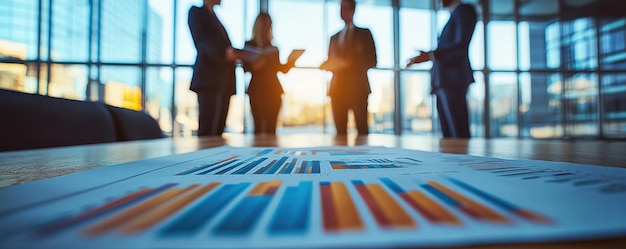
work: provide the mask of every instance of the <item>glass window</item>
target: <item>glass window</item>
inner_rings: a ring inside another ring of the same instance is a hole
[[[0,88],[30,93],[37,93],[37,72],[35,64],[9,63],[0,63]]]
[[[141,100],[142,96],[141,89],[141,71],[139,67],[121,66],[101,66],[100,82],[104,85],[104,99],[105,103],[115,106],[136,110],[141,110]]]
[[[490,76],[490,120],[490,135],[493,137],[502,137],[504,136],[513,137],[518,135],[517,118],[517,77],[515,73],[492,73]]]
[[[513,70],[517,68],[516,31],[515,22],[511,21],[492,21],[487,24],[488,34],[488,41],[487,45],[489,49],[488,56],[489,57],[488,64],[491,69],[500,70]]]
[[[323,22],[318,21],[323,17],[324,6],[323,1],[301,1],[279,0],[269,1],[269,12],[272,17],[273,25],[274,44],[279,48],[281,56],[284,62],[292,49],[306,49],[306,51],[297,62],[297,66],[304,67],[317,67],[326,59],[327,55],[328,38],[324,36],[324,29]],[[251,37],[251,29],[249,29],[246,37]],[[302,20],[297,23],[292,20]],[[249,25],[252,26],[252,20]]]
[[[430,9],[414,8],[402,7],[399,12],[400,22],[400,67],[404,66],[409,59],[419,54],[419,51],[429,51],[434,49],[432,34],[433,32],[431,22],[433,17],[433,13]],[[425,69],[430,69],[432,66],[432,62],[415,64],[412,68]],[[401,3],[413,3],[417,1],[404,1]]]
[[[371,69],[368,73],[372,93],[369,96],[368,101],[369,131],[375,133],[394,134],[395,95],[394,90],[394,75],[392,70],[379,70]]]
[[[600,44],[599,44],[601,60],[600,61],[604,69],[613,69],[622,70],[626,69],[626,18],[606,18],[600,22]]]
[[[563,83],[559,74],[541,73],[522,73],[520,76],[520,105],[519,109],[521,121],[520,133],[522,137],[541,138],[557,138],[563,136],[561,99],[562,93],[562,85]]]
[[[437,125],[434,121],[433,112],[433,99],[430,93],[431,89],[430,83],[431,79],[431,76],[429,72],[412,72],[406,71],[401,73],[401,100],[402,102],[400,107],[402,112],[402,129],[404,134],[431,134]]]
[[[53,29],[50,55],[52,60],[57,61],[88,61],[89,31],[90,4],[88,0],[55,0],[53,3],[52,27]]]
[[[573,136],[579,136],[598,135],[598,100],[597,75],[595,74],[578,73],[566,77],[564,86],[563,101],[565,113],[566,129],[566,135]]]
[[[174,99],[176,108],[173,129],[173,137],[189,137],[195,134],[198,128],[198,102],[196,93],[189,90],[193,69],[190,67],[179,67],[175,69],[175,80],[174,85],[175,97]]]
[[[10,0],[3,2],[0,6],[0,58],[8,58],[21,60],[37,58],[37,47],[38,49],[37,38],[38,26],[37,22],[39,5],[37,0]]]
[[[126,1],[110,0],[102,0],[101,21],[101,37],[100,60],[106,62],[118,62],[137,63],[141,61],[142,57],[142,27],[144,23],[143,17],[144,9],[144,2],[140,0],[130,0]]]
[[[148,63],[160,63],[167,64],[172,63],[173,47],[173,1],[149,0],[147,12],[148,17],[147,30],[146,59]]]
[[[88,67],[83,65],[52,64],[50,74],[51,76],[48,91],[48,95],[63,98],[79,100],[85,100],[87,95]]]
[[[604,121],[603,134],[612,137],[626,137],[626,97],[626,74],[621,73],[619,74],[612,74],[604,75],[602,79],[602,85],[603,87],[602,92],[604,96],[603,110],[604,112]]]
[[[294,68],[286,74],[279,73],[278,76],[285,92],[282,97],[282,108],[279,114],[277,129],[277,133],[298,133],[323,132],[324,126],[324,122],[328,120],[327,127],[334,127],[332,116],[332,112],[325,113],[324,110],[330,110],[330,102],[327,96],[327,84],[329,77],[327,72],[314,69],[306,69]]]
[[[562,44],[564,64],[567,69],[579,70],[584,69],[595,69],[597,65],[596,36],[595,27],[595,23],[592,18],[581,18],[570,21],[562,22]]]
[[[558,0],[535,0],[527,1],[517,0],[519,5],[519,15],[520,21],[518,25],[518,39],[519,43],[520,67],[521,70],[554,68],[558,68],[559,56],[560,56],[558,44],[558,28],[556,34],[550,34],[551,30],[547,28],[558,22]],[[549,59],[553,62],[548,66],[548,56],[557,57]]]
[[[469,118],[470,130],[470,135],[473,137],[482,137],[485,135],[484,120],[485,87],[484,74],[481,72],[474,72],[475,83],[471,84],[468,90],[467,97],[466,95],[467,101]]]
[[[171,135],[173,130],[172,125],[173,120],[172,117],[172,104],[173,84],[172,79],[173,70],[168,67],[148,67],[146,71],[146,84],[145,107],[145,111],[155,119],[156,119],[162,129],[166,134]]]

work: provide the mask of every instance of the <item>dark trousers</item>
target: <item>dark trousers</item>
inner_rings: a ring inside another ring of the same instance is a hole
[[[257,96],[249,96],[250,100],[251,112],[253,117],[254,123],[254,134],[260,134],[262,133],[267,134],[275,134],[278,116],[282,103],[281,95],[277,97]]]
[[[470,138],[469,123],[469,117],[466,97],[467,91],[467,86],[463,88],[451,90],[444,89],[440,89],[434,92],[437,96],[437,107],[441,129],[444,137],[463,138]]]
[[[198,136],[220,136],[224,131],[230,99],[230,94],[207,92],[197,92],[199,108],[199,119]]]
[[[366,135],[369,133],[368,126],[368,113],[367,109],[368,105],[368,100],[367,96],[363,97],[331,97],[331,103],[333,115],[336,131],[338,135],[343,135],[347,134],[348,111],[351,109],[354,113],[354,117],[357,129],[359,135]]]

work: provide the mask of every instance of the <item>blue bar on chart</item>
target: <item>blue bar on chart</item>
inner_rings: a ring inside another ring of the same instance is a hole
[[[239,160],[233,160],[213,167],[207,170],[203,171],[199,173],[196,174],[198,175],[204,175],[213,172],[231,164],[232,163],[233,163]]]
[[[356,162],[334,161],[330,161],[330,162],[332,169],[338,170],[351,169],[370,169],[391,168],[404,168],[401,166],[399,166],[395,164],[387,162],[382,163],[378,162],[374,159],[373,159],[361,161]]]
[[[297,168],[295,174],[319,174],[320,172],[320,161],[303,161],[301,165],[298,169]]]
[[[251,183],[241,183],[237,184],[229,184],[225,185],[214,193],[200,202],[194,207],[183,214],[163,229],[161,235],[165,236],[180,235],[192,235],[199,231],[202,227],[204,225],[210,221],[225,206],[248,187]]]
[[[309,220],[312,198],[312,182],[301,182],[297,187],[291,186],[286,189],[276,209],[269,229],[269,233],[274,235],[287,234],[305,234],[308,230]]]
[[[291,162],[280,170],[279,173],[280,174],[290,174],[293,170],[297,161],[296,157],[295,159],[294,157]]]
[[[236,156],[232,156],[232,157],[213,163],[204,165],[180,172],[174,175],[188,175],[198,171],[200,171],[216,165],[218,165],[225,162],[230,161],[238,157]]]
[[[218,235],[245,235],[251,232],[254,226],[263,214],[264,211],[269,204],[275,194],[281,183],[281,180],[274,180],[269,182],[263,182],[259,183],[249,192],[247,196],[236,205],[213,231]]]
[[[274,174],[283,164],[288,158],[289,157],[282,157],[282,158],[278,160],[274,160],[269,164],[261,168],[255,172],[253,173],[256,174]]]
[[[513,204],[493,195],[479,189],[466,183],[459,180],[452,178],[448,178],[451,182],[472,193],[497,206],[519,217],[532,222],[539,223],[551,223],[550,219],[546,217],[529,210],[521,208]]]
[[[232,173],[233,174],[245,174],[257,166],[261,163],[268,159],[269,158],[261,158],[241,168]]]

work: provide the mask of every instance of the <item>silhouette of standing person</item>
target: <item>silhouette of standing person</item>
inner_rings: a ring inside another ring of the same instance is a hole
[[[260,13],[254,22],[251,39],[246,42],[246,47],[252,47],[260,52],[259,58],[252,62],[247,62],[244,59],[244,70],[250,72],[252,76],[251,80],[246,92],[249,95],[252,115],[254,120],[254,134],[275,134],[278,116],[282,103],[282,95],[284,92],[277,76],[277,72],[287,73],[294,65],[296,61],[289,61],[284,65],[280,61],[278,48],[272,44],[272,20],[268,13]]]
[[[203,7],[192,6],[189,11],[188,18],[188,23],[197,53],[190,89],[198,95],[199,119],[198,136],[220,136],[224,131],[229,103],[231,95],[236,94],[235,81],[235,74],[236,60],[243,58],[243,52],[232,47],[228,34],[213,10],[214,6],[220,4],[222,0],[204,0]]]
[[[333,74],[328,94],[330,96],[333,115],[336,131],[338,135],[343,135],[347,134],[348,111],[352,109],[354,116],[359,136],[369,134],[368,123],[368,97],[371,91],[367,74],[368,70],[376,66],[377,62],[376,50],[372,34],[369,29],[356,27],[353,22],[353,18],[355,13],[356,4],[355,0],[342,0],[340,13],[341,17],[345,24],[343,29],[331,37],[330,41],[327,61],[321,64],[320,69],[331,71]]]
[[[474,82],[473,72],[470,63],[468,53],[469,46],[477,20],[477,14],[475,9],[472,5],[462,3],[458,0],[440,0],[443,6],[449,9],[451,14],[439,37],[437,47],[434,51],[426,52],[422,51],[419,55],[410,59],[406,66],[433,60],[433,79],[431,85],[431,92],[437,96],[437,106],[443,137],[452,137],[465,138],[470,137],[468,112],[466,96],[469,85]]]

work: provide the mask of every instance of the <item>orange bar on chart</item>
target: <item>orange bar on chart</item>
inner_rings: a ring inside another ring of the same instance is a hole
[[[217,187],[221,183],[211,183],[193,191],[193,190],[197,188],[197,184],[192,185],[183,190],[181,194],[163,204],[158,207],[151,210],[144,214],[138,219],[120,228],[122,233],[133,233],[142,231],[156,224],[162,220],[168,217],[180,209],[206,193]]]
[[[137,205],[127,209],[124,211],[108,219],[102,221],[94,225],[87,228],[83,231],[83,234],[88,235],[96,235],[110,231],[127,223],[138,217],[151,209],[156,207],[179,194],[184,190],[176,188],[177,189],[171,189],[164,192]]]
[[[461,225],[461,221],[449,211],[441,205],[430,198],[426,195],[418,191],[409,191],[401,195],[402,198],[417,211],[423,215],[427,219],[432,222],[436,223],[440,223],[452,225]]]
[[[430,181],[428,184],[438,190],[444,193],[452,198],[461,204],[460,209],[469,215],[473,217],[478,219],[485,220],[496,223],[508,223],[511,221],[509,219],[497,212],[487,207],[464,196],[434,181]]]
[[[351,196],[343,182],[320,182],[320,188],[323,222],[324,229],[328,232],[333,232],[351,230],[360,230],[364,229],[364,225],[361,219]]]
[[[412,228],[416,227],[416,223],[414,221],[396,201],[380,186],[376,184],[368,184],[365,186],[369,192],[374,198],[376,203],[380,206],[388,224],[382,224],[379,220],[379,224],[385,227],[404,228]]]

